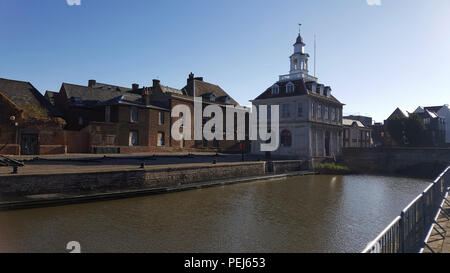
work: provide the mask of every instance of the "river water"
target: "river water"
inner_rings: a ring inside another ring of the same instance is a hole
[[[145,197],[56,207],[0,212],[0,252],[66,252],[67,243],[74,240],[80,243],[82,252],[270,252],[295,253],[302,252],[359,252],[387,226],[400,212],[407,205],[430,184],[422,180],[373,176],[319,176],[294,177],[289,179],[265,181]]]

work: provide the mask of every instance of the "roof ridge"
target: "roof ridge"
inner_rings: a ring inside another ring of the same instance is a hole
[[[94,89],[94,88],[87,86],[75,84],[64,82],[63,81],[62,85],[69,85],[81,87],[90,88]]]
[[[194,79],[196,80],[194,81],[196,81],[207,84],[219,87],[220,89],[221,87],[219,85],[208,82],[201,80]]]
[[[27,81],[15,80],[14,79],[0,78],[0,80],[13,81],[13,82],[26,83],[32,85],[31,82]]]

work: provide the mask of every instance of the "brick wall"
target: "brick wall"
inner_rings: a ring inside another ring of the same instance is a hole
[[[89,153],[89,135],[88,131],[65,131],[67,149],[67,153]]]
[[[19,155],[20,151],[20,146],[15,144],[0,144],[0,154],[5,155]]]
[[[42,155],[47,155],[62,154],[66,154],[67,152],[67,146],[65,145],[40,145],[39,148],[39,154]]]

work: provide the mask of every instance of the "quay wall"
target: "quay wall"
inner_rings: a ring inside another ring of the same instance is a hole
[[[14,175],[0,176],[0,196],[22,196],[48,194],[81,193],[79,194],[127,190],[156,189],[161,189],[198,183],[202,183],[216,180],[260,176],[268,174],[274,174],[273,170],[268,170],[268,162],[247,162],[243,163],[192,164],[187,166],[180,165],[171,167],[169,166],[131,170],[104,171],[54,174]],[[290,161],[282,163],[281,161],[274,164],[277,173],[300,171],[303,161]]]
[[[450,163],[450,148],[411,148],[383,147],[381,148],[366,149],[358,148],[345,148],[340,159],[341,163],[349,167],[358,173],[404,175],[415,177],[432,178],[437,177]]]

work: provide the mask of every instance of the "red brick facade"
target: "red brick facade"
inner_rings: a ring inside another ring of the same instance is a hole
[[[65,133],[62,127],[66,124],[63,120],[54,116],[51,107],[41,94],[29,83],[4,79],[0,79],[0,154],[10,154],[14,155],[25,154],[66,154]]]
[[[225,105],[237,105],[220,87],[204,82],[202,78],[193,78],[193,74],[188,80],[188,85],[182,90],[162,86],[158,80],[154,80],[152,88],[139,88],[136,84],[131,88],[120,87],[97,83],[91,79],[88,86],[82,86],[63,83],[59,93],[51,92],[54,111],[59,113],[64,119],[64,131],[62,124],[53,117],[44,120],[32,119],[18,121],[18,128],[8,118],[14,113],[0,113],[0,154],[24,154],[23,147],[28,148],[23,142],[37,144],[37,148],[26,152],[30,154],[100,153],[143,153],[209,151],[218,152],[239,152],[241,142],[224,140],[214,141],[197,141],[193,140],[177,141],[171,138],[171,127],[179,118],[171,118],[171,109],[179,104],[187,105],[191,112],[191,134],[194,138],[194,98],[190,93],[198,92],[200,96],[207,96],[214,93],[219,98],[217,102],[205,100],[203,108],[212,103],[223,106],[225,119]],[[190,85],[196,80],[203,93],[194,90]],[[249,145],[246,141],[246,150],[249,150]],[[248,133],[248,119],[246,128]],[[0,100],[0,105],[5,103]],[[224,121],[224,131],[226,126]]]

